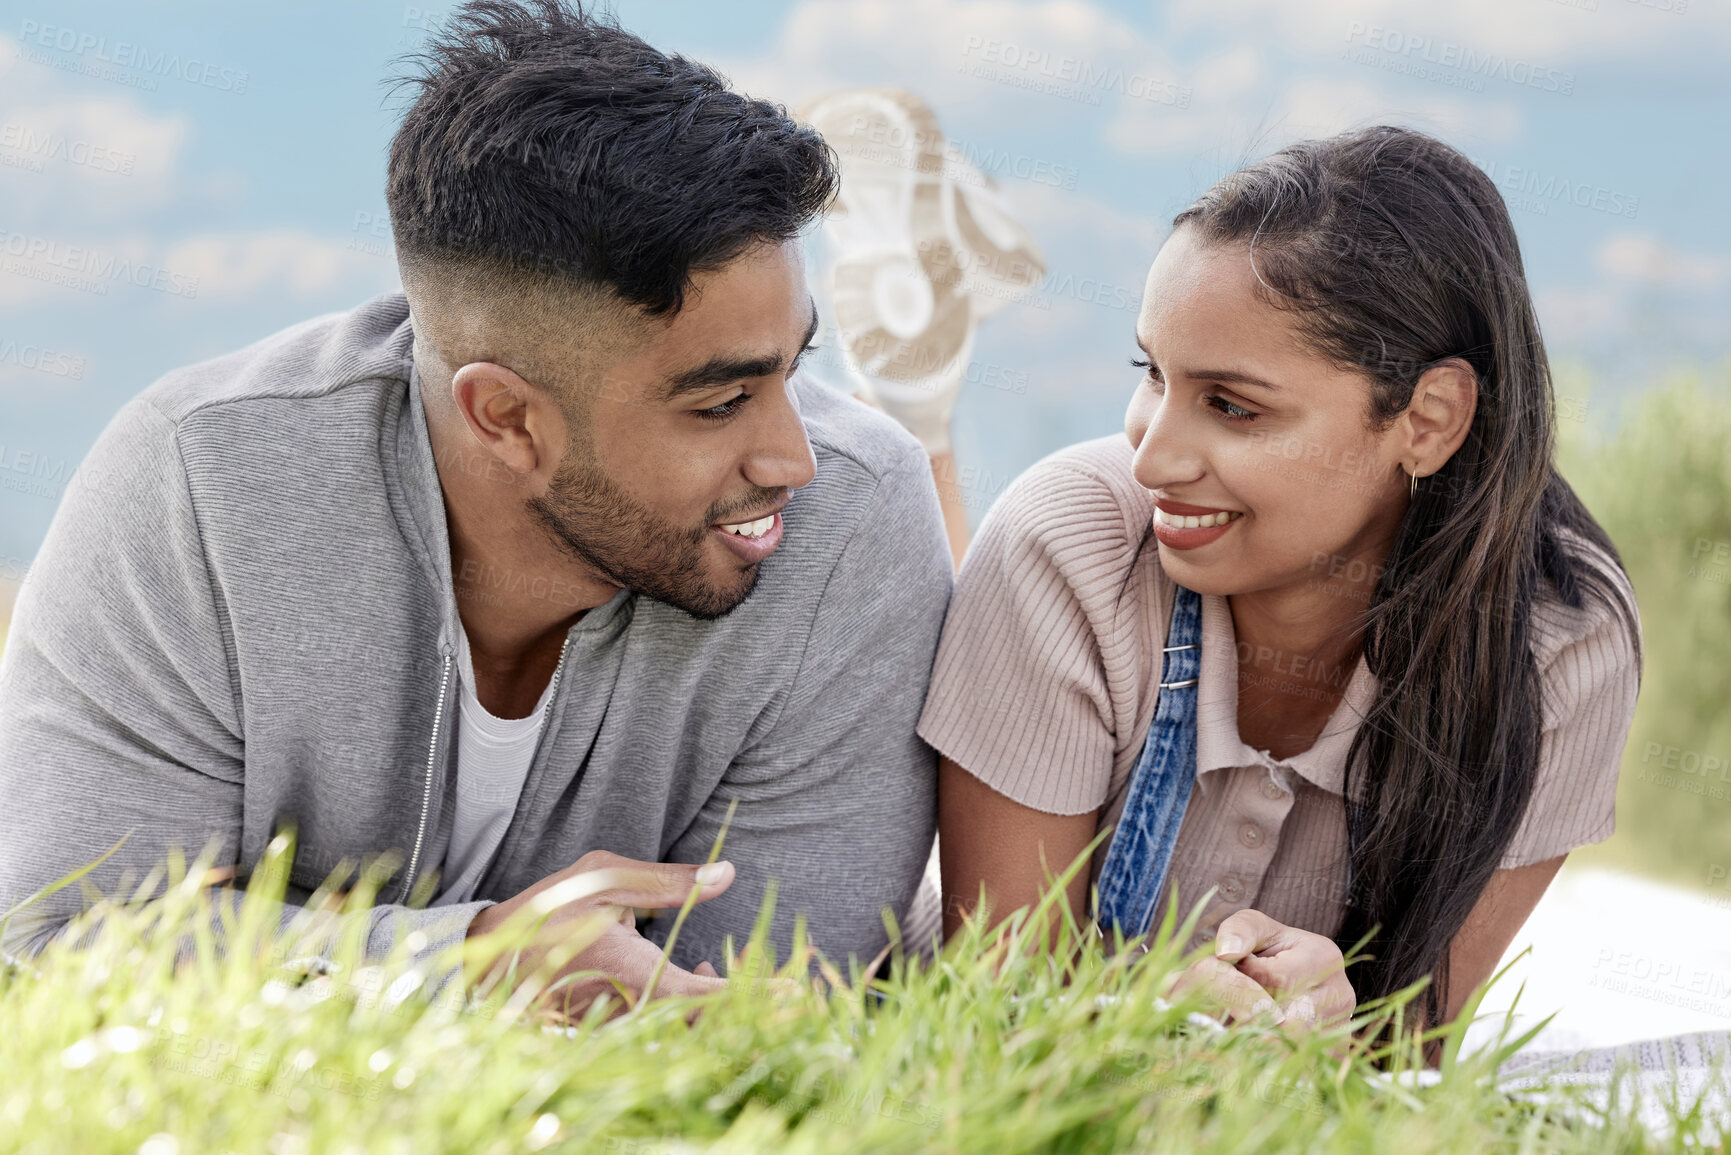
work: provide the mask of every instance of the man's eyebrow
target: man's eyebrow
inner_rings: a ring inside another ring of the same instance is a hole
[[[687,393],[699,392],[741,380],[772,375],[784,368],[783,358],[778,354],[747,358],[720,356],[693,368],[671,376],[663,400],[671,401]],[[793,359],[795,364],[812,347],[811,342],[818,328],[818,314],[814,304],[802,347]]]
[[[793,361],[797,365],[804,356],[814,348],[813,341],[819,327],[819,313],[815,301],[813,301],[807,330],[801,346]]]

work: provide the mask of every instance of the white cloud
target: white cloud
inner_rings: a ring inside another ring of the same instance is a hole
[[[1536,294],[1536,304],[1547,340],[1552,346],[1651,350],[1654,354],[1718,356],[1731,338],[1731,255],[1683,251],[1648,233],[1622,233],[1604,239],[1593,253],[1593,265],[1599,276],[1584,284],[1555,287]]]
[[[1121,98],[1126,90],[1143,100],[1151,86],[1164,94],[1182,82],[1169,54],[1134,25],[1085,0],[848,0],[838,3],[807,0],[793,9],[776,41],[762,57],[718,64],[741,90],[795,105],[825,92],[849,86],[893,84],[907,87],[938,107],[988,98],[1003,118],[1061,119],[1079,107]]]
[[[1411,59],[1441,59],[1445,45],[1516,58],[1530,66],[1565,69],[1589,59],[1731,42],[1731,8],[1704,0],[1450,0],[1446,4],[1415,0],[1174,0],[1171,15],[1173,27],[1185,30],[1240,31],[1250,28],[1308,54],[1336,57],[1351,44],[1387,41],[1389,32],[1398,36],[1399,54]]]
[[[249,296],[263,292],[310,298],[340,286],[353,285],[380,292],[398,285],[395,261],[342,243],[296,230],[280,229],[257,233],[195,235],[174,243],[163,258],[164,267],[197,279],[199,298],[228,298]]]
[[[1120,151],[1132,154],[1213,147],[1222,151],[1221,163],[1234,167],[1251,156],[1295,141],[1380,123],[1394,123],[1428,132],[1469,150],[1486,143],[1503,144],[1518,137],[1525,121],[1519,108],[1511,102],[1469,104],[1444,94],[1396,95],[1366,80],[1301,77],[1277,86],[1260,82],[1264,73],[1259,69],[1234,79],[1231,88],[1218,100],[1206,89],[1198,90],[1198,103],[1185,115],[1126,105],[1107,130],[1107,141]],[[1241,69],[1249,51],[1232,54],[1232,64]]]
[[[41,303],[46,296],[61,295],[69,302],[80,298],[92,300],[127,291],[135,285],[154,283],[162,266],[153,258],[154,246],[145,238],[135,235],[100,237],[81,236],[70,240],[29,230],[0,229],[0,306],[19,307]]]
[[[158,114],[147,110],[133,94],[96,95],[72,90],[63,76],[20,57],[15,42],[0,34],[0,182],[12,221],[64,215],[84,220],[124,218],[167,202],[174,193],[180,154],[192,131],[184,113]]]
[[[1616,280],[1668,290],[1710,292],[1731,285],[1731,257],[1685,253],[1648,234],[1618,234],[1603,241],[1595,253],[1595,265],[1602,272]]]
[[[1129,214],[1086,194],[1023,181],[1003,192],[1020,220],[1030,228],[1044,251],[1083,250],[1107,255],[1119,280],[1128,275],[1138,289],[1159,245],[1168,233],[1165,221]]]
[[[0,307],[33,305],[54,294],[67,304],[119,297],[145,301],[155,294],[207,301],[231,300],[259,295],[311,299],[340,288],[350,293],[374,294],[396,287],[399,281],[394,258],[289,228],[252,233],[200,234],[165,243],[134,234],[66,239],[0,229]]]
[[[1478,102],[1472,105],[1446,95],[1396,96],[1365,82],[1307,79],[1286,86],[1285,97],[1293,128],[1302,136],[1330,134],[1358,126],[1392,121],[1420,128],[1458,143],[1469,140],[1504,142],[1517,138],[1524,122],[1520,109],[1509,102]]]
[[[1233,0],[1207,27],[1228,33],[1253,22],[1258,32],[1182,66],[1166,45],[1177,37],[1139,27],[1087,0],[806,0],[792,10],[771,48],[756,58],[721,64],[740,89],[798,106],[818,94],[848,86],[889,84],[913,90],[939,110],[990,100],[996,120],[1035,127],[1096,119],[1096,108],[1110,113],[1103,133],[1107,147],[1129,156],[1217,151],[1224,165],[1293,140],[1375,122],[1396,122],[1436,133],[1471,147],[1509,142],[1525,125],[1520,88],[1498,93],[1493,80],[1468,99],[1445,84],[1414,94],[1410,79],[1379,68],[1338,62],[1349,15],[1366,11],[1342,0],[1323,0],[1320,17],[1296,5],[1274,5],[1275,14],[1260,13],[1260,0]],[[1334,30],[1329,45],[1333,76],[1307,72],[1248,43],[1275,44],[1283,55],[1316,38],[1316,21]],[[1182,8],[1166,25],[1188,35],[1204,22],[1196,11]],[[1297,11],[1304,31],[1288,35],[1287,23]]]
[[[1201,59],[1193,71],[1195,78],[1183,107],[1156,101],[1123,101],[1106,130],[1106,142],[1117,151],[1128,154],[1155,153],[1225,144],[1243,147],[1253,129],[1248,126],[1259,117],[1257,106],[1268,75],[1268,63],[1258,48],[1242,46]]]
[[[54,70],[30,62],[18,54],[16,42],[0,34],[0,198],[6,209],[0,232],[0,306],[24,306],[58,294],[66,303],[154,291],[203,299],[237,298],[266,293],[309,299],[336,288],[375,293],[397,285],[397,268],[387,249],[349,244],[290,229],[251,233],[197,234],[176,240],[141,234],[137,225],[151,210],[195,196],[221,195],[232,179],[221,175],[203,177],[197,189],[188,188],[180,163],[193,128],[186,114],[152,112],[132,93],[92,94]]]

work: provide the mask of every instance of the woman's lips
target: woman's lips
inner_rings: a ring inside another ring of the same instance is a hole
[[[1243,512],[1157,499],[1153,522],[1153,528],[1158,541],[1170,548],[1181,550],[1194,549],[1211,543],[1225,534],[1243,517]]]

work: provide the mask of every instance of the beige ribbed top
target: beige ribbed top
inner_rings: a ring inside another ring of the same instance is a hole
[[[1033,465],[995,502],[967,553],[947,617],[918,732],[927,742],[999,792],[1029,807],[1057,814],[1099,812],[1100,826],[1115,823],[1154,714],[1162,650],[1175,586],[1163,572],[1151,533],[1152,498],[1132,477],[1132,448],[1119,433],[1066,448]],[[1240,741],[1237,725],[1238,663],[1230,608],[1224,596],[1205,595],[1197,723],[1197,778],[1178,838],[1170,878],[1184,912],[1217,886],[1192,945],[1207,940],[1225,915],[1251,906],[1287,924],[1333,936],[1344,914],[1346,843],[1343,785],[1347,750],[1377,686],[1361,657],[1323,733],[1308,750],[1281,761]],[[1540,673],[1544,716],[1540,761],[1532,802],[1501,866],[1508,868],[1542,861],[1611,835],[1618,768],[1634,707],[1639,676],[1633,641],[1614,615],[1593,605],[1576,611],[1550,598],[1534,605],[1532,644]],[[1105,856],[1104,841],[1091,863],[1095,881]],[[1438,814],[1439,822],[1474,818]]]

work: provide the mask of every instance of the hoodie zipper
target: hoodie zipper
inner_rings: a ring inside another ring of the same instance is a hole
[[[416,840],[401,897],[406,902],[416,873],[430,806],[431,791],[444,706],[453,659],[447,654],[444,658],[438,701],[432,733],[429,743],[426,777],[420,818]],[[570,640],[568,636],[549,686],[548,700],[542,711],[542,738],[544,741],[546,721],[552,710],[559,682],[570,647]]]
[[[452,664],[452,657],[448,653],[444,655],[438,702],[428,750],[427,769],[420,817],[415,844],[400,898],[406,902],[412,887],[423,842],[426,823],[430,807],[430,800],[443,714]]]
[[[542,729],[539,738],[544,738],[546,732],[545,727],[546,722],[552,710],[556,696],[560,677],[571,645],[570,638],[568,634],[550,684],[548,692],[548,700],[542,711]],[[538,739],[537,748],[538,753],[540,743]]]

